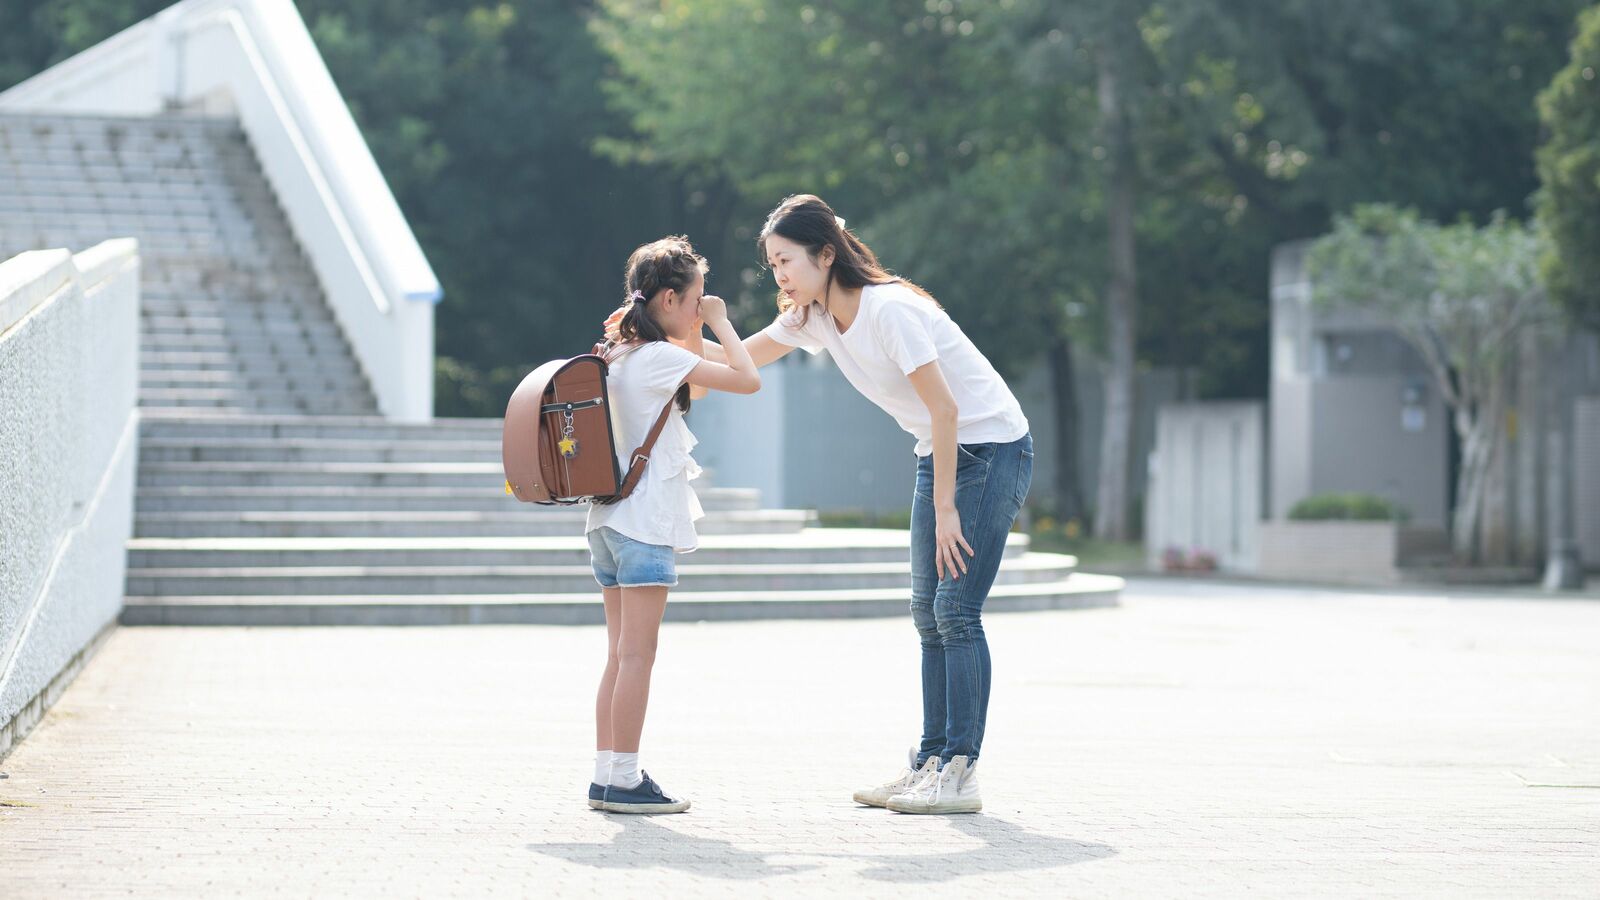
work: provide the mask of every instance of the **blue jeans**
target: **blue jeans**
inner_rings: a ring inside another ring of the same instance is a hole
[[[588,533],[587,538],[591,552],[591,564],[596,580],[603,588],[630,587],[677,586],[674,551],[670,546],[643,543],[628,537],[608,527],[601,527]]]
[[[991,661],[980,615],[1003,557],[1007,536],[1030,489],[1033,469],[1033,442],[1029,434],[1014,442],[958,445],[955,500],[964,538],[974,551],[963,576],[939,578],[936,567],[936,515],[933,502],[934,471],[932,455],[919,459],[911,522],[912,617],[920,636],[923,704],[923,734],[917,756],[918,765],[931,756],[940,756],[946,762],[959,755],[977,761],[984,734],[990,689]]]

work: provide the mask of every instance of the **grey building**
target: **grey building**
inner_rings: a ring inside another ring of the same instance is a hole
[[[1305,259],[1309,241],[1281,245],[1273,255],[1271,270],[1271,378],[1269,390],[1270,437],[1269,518],[1284,519],[1293,505],[1306,497],[1327,492],[1360,492],[1380,495],[1407,509],[1415,526],[1445,528],[1448,521],[1450,423],[1434,379],[1417,352],[1379,320],[1360,312],[1313,309]]]

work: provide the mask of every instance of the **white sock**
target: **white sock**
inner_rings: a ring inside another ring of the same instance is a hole
[[[609,778],[609,785],[629,789],[639,786],[642,782],[639,765],[639,756],[637,752],[629,753],[613,752],[611,754]]]
[[[609,783],[612,750],[598,750],[596,753],[593,783],[604,786]]]

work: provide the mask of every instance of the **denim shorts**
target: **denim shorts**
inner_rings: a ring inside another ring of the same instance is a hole
[[[671,546],[642,543],[630,538],[608,527],[602,527],[587,533],[593,571],[597,581],[604,588],[623,587],[676,586],[675,551]]]

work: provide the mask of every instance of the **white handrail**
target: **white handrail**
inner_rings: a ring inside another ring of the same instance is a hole
[[[350,254],[361,279],[379,310],[387,315],[391,305],[383,288],[379,283],[365,250],[355,236],[321,166],[264,60],[259,47],[236,9],[226,9],[212,16],[183,26],[184,37],[221,24],[228,29],[238,42],[287,136],[296,157],[304,167],[318,198],[332,222],[342,248]]]

